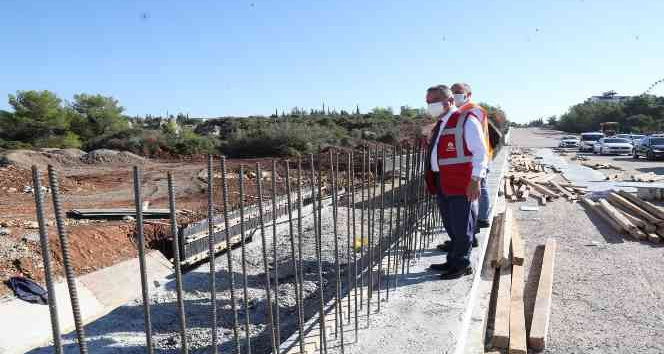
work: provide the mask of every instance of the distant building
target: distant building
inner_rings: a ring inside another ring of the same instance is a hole
[[[587,99],[587,102],[599,102],[618,103],[623,102],[632,98],[632,96],[623,96],[617,95],[616,91],[609,91],[597,96],[593,96]]]

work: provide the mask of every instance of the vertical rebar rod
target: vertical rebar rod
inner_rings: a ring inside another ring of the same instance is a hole
[[[391,188],[390,193],[390,206],[389,215],[388,248],[387,273],[386,296],[386,301],[389,301],[391,274],[390,272],[391,268],[391,263],[392,251],[394,248],[394,240],[393,235],[394,231],[393,226],[393,218],[395,202],[395,188],[396,190],[395,182],[396,160],[396,147],[392,146],[391,148],[392,158],[392,169],[390,185]]]
[[[184,304],[181,267],[181,263],[179,245],[179,236],[176,215],[175,192],[172,173],[168,172],[167,176],[170,218],[171,233],[173,237],[173,252],[176,283],[177,301],[177,306],[179,317],[181,344],[181,353],[186,354],[188,353],[188,346],[186,334],[186,321]]]
[[[272,227],[273,249],[274,284],[275,300],[274,314],[275,322],[275,332],[278,344],[281,340],[280,331],[280,314],[279,295],[278,288],[279,284],[278,261],[278,252],[277,247],[278,243],[277,226],[277,200],[276,196],[277,192],[276,182],[277,176],[277,164],[274,159],[272,162],[272,172],[271,185],[272,189],[271,193],[272,213]]]
[[[367,193],[369,201],[368,230],[368,263],[367,261],[368,273],[367,298],[367,327],[370,326],[371,302],[373,291],[373,267],[374,263],[373,252],[373,219],[374,211],[373,207],[375,195],[371,192],[375,192],[376,175],[371,166],[371,150],[370,148],[368,159],[368,169],[373,176],[368,183],[369,189],[368,187]],[[374,161],[376,157],[374,153]]]
[[[212,330],[211,340],[212,354],[218,354],[217,315],[216,290],[215,265],[215,247],[214,224],[213,182],[214,181],[213,168],[213,158],[211,154],[208,154],[207,159],[207,171],[208,175],[207,186],[208,218],[208,247],[209,269],[210,298],[211,306],[210,310],[211,322],[211,332]],[[137,199],[137,214],[139,202]]]
[[[357,340],[359,329],[358,302],[358,279],[357,246],[356,212],[355,189],[355,173],[354,154],[351,150],[350,157],[351,162],[349,166],[350,170],[350,193],[352,208],[352,228],[353,232],[352,236],[353,248],[353,266],[355,274],[353,278],[354,282],[353,286],[354,292],[354,304],[355,326],[355,340]]]
[[[286,161],[286,175],[287,197],[287,204],[289,224],[289,231],[291,250],[291,257],[294,280],[294,294],[296,301],[296,307],[298,322],[299,335],[298,340],[301,353],[304,353],[304,338],[303,319],[301,316],[302,311],[299,296],[299,292],[297,264],[297,256],[295,243],[295,239],[292,216],[291,190],[290,179],[290,165],[289,161]]]
[[[51,323],[52,334],[54,343],[53,347],[56,354],[62,354],[63,352],[60,328],[57,304],[56,296],[54,288],[52,268],[50,248],[48,238],[48,234],[44,209],[42,185],[41,184],[41,176],[36,166],[32,166],[32,174],[37,218],[39,229],[40,242],[45,279],[47,287],[49,311]]]
[[[268,314],[271,336],[272,354],[278,354],[278,345],[276,335],[274,316],[271,291],[272,291],[270,281],[270,273],[268,265],[268,252],[265,231],[263,197],[262,174],[261,165],[257,161],[256,166],[257,185],[259,218],[259,225],[261,237],[262,251],[262,256],[265,279],[265,288],[267,300]],[[274,180],[274,175],[272,177]]]
[[[321,309],[320,307],[321,314],[320,319],[322,327],[322,335],[323,339],[322,344],[325,353],[327,353],[327,339],[325,319],[324,301],[325,297],[325,292],[322,273],[322,200],[323,196],[322,191],[322,167],[320,161],[322,161],[322,157],[319,146],[319,163],[317,168],[318,184],[318,209],[317,217],[318,221],[317,224],[318,228],[316,244],[318,255],[319,278],[320,284],[319,289],[320,293]]]
[[[337,187],[335,183],[336,179],[336,173],[333,155],[333,152],[330,148],[329,152],[330,160],[330,169],[331,191],[332,204],[333,218],[334,239],[335,245],[337,242],[336,237],[337,213],[336,188]],[[339,315],[341,310],[339,305],[340,299],[337,295],[337,291],[336,290],[338,286],[336,282],[336,265],[338,262],[338,253],[336,248],[334,254],[335,264],[335,293],[334,300],[335,318],[335,339],[338,338],[339,332]]]
[[[319,349],[320,354],[325,353],[326,349],[325,343],[326,339],[325,326],[324,291],[324,284],[323,280],[321,255],[319,247],[318,225],[317,212],[319,212],[317,201],[320,197],[320,191],[318,198],[316,192],[316,183],[315,168],[313,154],[310,154],[310,165],[311,191],[312,199],[313,221],[314,236],[316,257],[317,263],[319,295],[319,344],[320,342]]]
[[[346,214],[347,236],[347,253],[346,257],[347,261],[347,265],[346,269],[347,275],[347,284],[348,294],[347,298],[348,316],[347,316],[349,324],[352,320],[351,313],[352,309],[351,298],[352,279],[351,266],[351,219],[351,183],[350,179],[351,171],[351,154],[347,153],[346,187]]]
[[[72,266],[69,250],[69,243],[68,234],[65,228],[62,206],[60,201],[59,184],[59,178],[58,173],[52,165],[48,165],[49,182],[51,187],[52,199],[56,222],[57,229],[61,247],[63,264],[70,297],[74,322],[76,330],[80,353],[87,354],[88,352],[87,344],[85,340],[85,333],[83,325],[74,270]]]
[[[233,316],[233,323],[234,345],[236,354],[240,354],[240,346],[238,330],[238,317],[236,300],[235,295],[235,277],[233,269],[231,241],[229,219],[229,194],[226,169],[226,160],[225,156],[221,156],[222,191],[224,222],[224,226],[226,245],[226,251],[230,288],[230,297]]]
[[[422,231],[422,226],[421,226],[423,218],[422,217],[422,199],[421,181],[422,183],[421,173],[423,158],[422,153],[421,144],[418,144],[418,164],[416,178],[416,192],[415,194],[417,198],[416,211],[416,231],[419,237],[418,242],[418,262],[421,258],[423,247],[425,234]]]
[[[244,215],[244,165],[240,165],[239,178],[239,204],[240,224],[241,246],[241,263],[243,282],[243,301],[244,309],[245,331],[245,354],[251,354],[250,316],[250,313],[248,297],[248,278],[246,266],[246,247]]]
[[[409,207],[410,168],[411,162],[411,147],[408,145],[406,149],[406,153],[405,180],[403,188],[403,220],[404,222],[402,228],[402,267],[401,271],[402,275],[405,274],[406,270],[409,266],[409,246],[410,248],[409,239],[409,224],[410,220]]]
[[[380,191],[381,197],[380,204],[380,212],[378,250],[378,270],[377,283],[378,287],[377,292],[378,305],[377,306],[377,311],[380,312],[381,308],[381,283],[382,285],[381,277],[383,269],[382,263],[383,250],[382,246],[384,233],[384,224],[385,220],[384,216],[385,198],[385,179],[384,181],[385,173],[385,161],[386,153],[384,145],[381,150],[381,158],[380,179]]]
[[[360,220],[360,257],[361,262],[360,269],[360,309],[363,309],[364,300],[364,264],[365,260],[364,253],[365,224],[365,210],[366,206],[365,191],[365,183],[368,179],[366,173],[366,149],[367,148],[363,147],[362,152],[362,175],[360,183],[361,200],[361,204],[360,213],[361,211]]]
[[[403,201],[403,196],[404,194],[402,186],[403,178],[403,148],[400,146],[398,146],[399,158],[398,181],[398,201],[396,205],[397,209],[396,222],[396,235],[397,241],[395,255],[394,279],[394,283],[395,291],[398,284],[399,274],[399,269],[400,261],[403,256],[402,248],[402,231],[403,225],[401,221],[401,213]]]
[[[138,241],[139,263],[144,314],[144,325],[146,336],[146,340],[147,350],[149,354],[154,353],[154,348],[152,338],[152,332],[148,284],[146,271],[145,248],[142,201],[141,186],[141,176],[138,166],[133,166],[134,192],[134,199],[136,214],[136,233]]]
[[[302,166],[301,159],[302,158],[298,157],[297,172],[297,202],[298,206],[297,215],[298,220],[297,221],[298,247],[298,260],[299,276],[298,280],[300,285],[299,288],[299,295],[301,306],[301,311],[300,315],[304,320],[304,297],[303,293],[304,275],[303,252],[303,244],[302,221]]]
[[[344,354],[344,335],[343,312],[341,306],[341,271],[339,259],[339,251],[338,228],[337,224],[338,216],[338,191],[336,183],[336,173],[334,167],[332,167],[332,187],[333,209],[333,229],[335,253],[336,283],[336,307],[338,308],[338,312],[341,353]],[[333,153],[330,149],[330,161],[332,166]],[[338,168],[338,160],[339,156],[337,153],[337,170]]]
[[[425,152],[422,145],[420,145],[420,153],[421,159],[419,177],[419,185],[420,207],[420,223],[421,227],[420,228],[422,236],[422,240],[420,248],[420,259],[421,259],[426,246],[426,242],[428,237],[428,233],[426,227],[426,215],[427,210],[426,208],[427,204],[426,203],[427,199],[425,191],[424,168],[425,170]]]

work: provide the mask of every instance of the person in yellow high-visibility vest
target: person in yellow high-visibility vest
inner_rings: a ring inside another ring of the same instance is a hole
[[[464,114],[477,117],[480,121],[485,135],[484,139],[487,151],[488,164],[493,158],[493,150],[489,138],[489,131],[488,116],[486,110],[479,105],[471,101],[472,95],[472,90],[469,84],[465,83],[454,83],[451,88],[454,96],[455,104],[463,115]],[[479,210],[477,218],[477,226],[483,228],[489,226],[489,220],[490,200],[486,183],[486,176],[489,172],[488,167],[485,176],[481,182],[481,194],[479,200]]]

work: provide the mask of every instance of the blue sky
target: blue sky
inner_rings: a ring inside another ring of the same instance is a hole
[[[661,24],[664,1],[573,0],[429,1],[191,0],[38,1],[30,0],[3,3],[0,25],[0,94],[4,96],[17,90],[50,89],[66,100],[79,92],[108,94],[119,99],[129,115],[186,112],[196,116],[266,114],[295,106],[319,108],[323,99],[329,106],[351,110],[358,104],[363,112],[375,106],[424,106],[424,89],[433,84],[466,81],[473,86],[476,100],[502,106],[511,120],[522,122],[542,116],[562,113],[571,105],[612,88],[622,94],[640,94],[653,82],[664,77],[664,28]],[[0,109],[9,109],[5,98],[0,99]],[[654,92],[664,96],[664,87]]]

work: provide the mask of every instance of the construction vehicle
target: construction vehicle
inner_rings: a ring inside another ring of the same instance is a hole
[[[605,136],[609,137],[615,135],[618,130],[619,126],[619,122],[603,122],[601,123],[600,124],[600,130]]]

